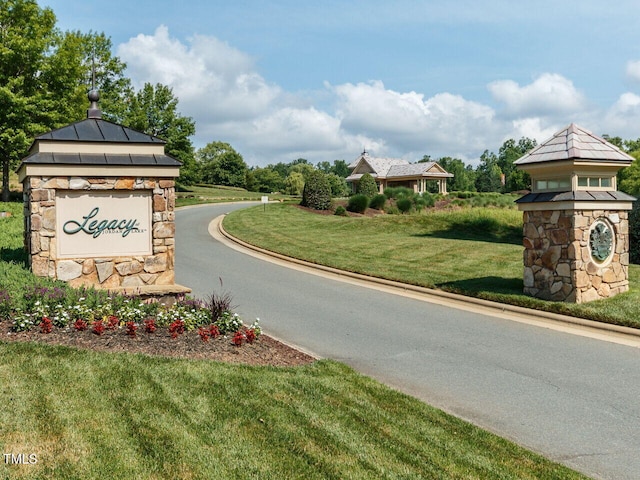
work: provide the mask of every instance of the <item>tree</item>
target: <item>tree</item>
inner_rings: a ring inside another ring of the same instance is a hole
[[[196,155],[201,167],[203,181],[210,184],[231,186],[238,187],[244,187],[246,183],[247,166],[240,154],[234,150],[230,144],[224,142],[216,141],[208,144],[203,148],[198,150]]]
[[[374,196],[379,193],[379,190],[375,180],[369,173],[364,173],[360,179],[357,185],[357,193],[365,195],[370,199]]]
[[[476,179],[475,183],[477,191],[482,192],[496,192],[500,191],[502,185],[501,180],[502,171],[498,165],[498,159],[494,153],[487,150],[485,150],[480,159],[481,161],[476,170]]]
[[[530,187],[530,176],[525,172],[516,169],[514,162],[531,150],[537,145],[537,140],[523,137],[516,143],[514,139],[507,139],[500,148],[498,153],[497,164],[502,172],[505,176],[505,184],[503,190],[508,192],[526,189]]]
[[[451,178],[447,178],[447,191],[475,191],[475,173],[470,166],[465,165],[463,161],[457,158],[443,157],[436,162],[439,164],[448,172],[455,176]]]
[[[292,171],[289,175],[285,180],[284,185],[284,193],[291,195],[299,195],[302,193],[305,183],[305,177],[301,172]]]
[[[339,176],[334,173],[329,173],[327,176],[331,189],[331,195],[333,198],[342,197],[348,196],[349,192],[349,188],[344,178]]]
[[[277,171],[269,166],[263,168],[255,167],[248,171],[246,177],[246,188],[251,191],[266,193],[280,192],[284,187],[284,180]]]
[[[163,139],[167,142],[165,146],[165,152],[182,162],[180,182],[188,184],[194,183],[198,176],[197,166],[195,162],[193,148],[190,137],[195,134],[195,122],[189,117],[182,116],[177,110],[178,100],[174,95],[171,88],[160,84],[153,85],[146,83],[141,90],[131,96],[122,114],[121,123],[131,128]]]
[[[330,170],[330,173],[333,173],[340,177],[345,178],[349,176],[350,170],[347,163],[343,160],[334,160],[333,164]]]
[[[0,4],[0,158],[2,162],[2,201],[9,201],[9,172],[26,154],[29,146],[34,137],[66,123],[74,110],[77,110],[77,87],[82,69],[79,45],[68,42],[61,48],[63,37],[55,27],[56,19],[51,8],[40,8],[35,0],[3,0]]]

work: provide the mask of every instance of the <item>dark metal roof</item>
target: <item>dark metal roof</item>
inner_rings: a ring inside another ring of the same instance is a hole
[[[128,128],[100,118],[88,118],[83,120],[60,128],[41,135],[35,138],[36,141],[41,140],[68,141],[91,142],[145,143],[160,144],[167,143],[163,139]]]
[[[530,193],[522,197],[514,202],[519,203],[556,202],[569,201],[634,201],[637,199],[623,192],[615,191],[579,191],[559,192]]]
[[[177,167],[181,166],[181,162],[172,157],[162,154],[124,154],[94,153],[90,154],[84,153],[63,153],[41,152],[30,155],[22,160],[23,164],[76,165],[102,165],[125,166],[166,166]]]

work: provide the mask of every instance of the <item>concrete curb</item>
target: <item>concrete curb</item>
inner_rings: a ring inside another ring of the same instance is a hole
[[[220,235],[239,246],[270,257],[289,263],[324,272],[334,275],[353,279],[402,291],[415,293],[427,297],[431,297],[438,303],[445,303],[460,308],[463,304],[467,310],[471,304],[499,314],[509,312],[522,316],[582,327],[640,338],[640,329],[609,324],[571,316],[558,314],[481,299],[398,282],[346,271],[297,259],[280,254],[252,245],[229,234],[222,225],[224,215],[213,221],[218,220],[216,228]]]

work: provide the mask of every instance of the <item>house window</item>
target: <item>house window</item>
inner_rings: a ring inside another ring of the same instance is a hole
[[[612,177],[582,176],[578,176],[578,187],[597,188],[612,188]]]
[[[570,178],[554,178],[551,179],[536,180],[536,189],[537,191],[570,189]]]

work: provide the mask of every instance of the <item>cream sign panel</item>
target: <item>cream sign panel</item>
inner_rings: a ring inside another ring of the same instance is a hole
[[[83,258],[150,255],[152,251],[151,220],[151,191],[134,193],[124,192],[56,192],[56,235],[58,239],[57,258]]]

